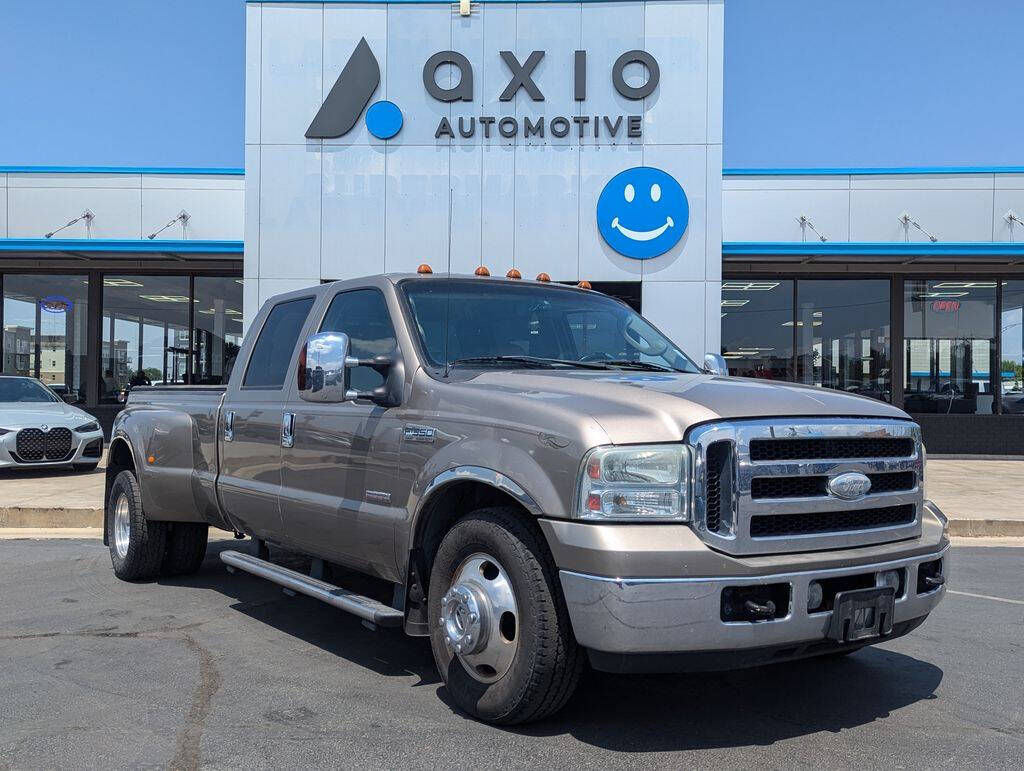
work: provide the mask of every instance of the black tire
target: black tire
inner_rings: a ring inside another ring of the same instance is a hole
[[[199,570],[205,558],[208,538],[208,525],[204,523],[190,523],[177,522],[169,524],[164,555],[161,567],[161,573],[168,576],[193,574]]]
[[[140,489],[133,472],[126,470],[119,473],[112,484],[106,512],[109,548],[114,572],[118,578],[129,581],[150,579],[158,576],[165,551],[167,530],[166,523],[147,520],[144,516]],[[122,495],[128,505],[128,542],[126,552],[121,555],[116,534],[115,512]]]
[[[437,667],[455,703],[472,716],[494,724],[510,725],[543,719],[561,709],[576,689],[583,666],[583,654],[573,635],[553,560],[541,535],[517,507],[505,506],[478,510],[458,521],[442,539],[432,564],[428,602],[432,649]],[[484,683],[471,676],[463,664],[445,645],[445,635],[438,621],[442,612],[441,599],[450,586],[459,567],[473,553],[491,554],[504,568],[514,591],[519,612],[518,647],[509,671],[496,682]]]
[[[98,466],[98,461],[94,463],[84,463],[74,464],[73,467],[74,471],[80,473],[88,473],[96,470]]]

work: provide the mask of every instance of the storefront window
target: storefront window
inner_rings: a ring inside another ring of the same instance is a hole
[[[242,341],[242,280],[237,278],[197,276],[194,280],[195,304],[193,339],[194,349],[193,382],[197,384],[226,384]]]
[[[89,352],[87,328],[88,310],[88,278],[83,275],[7,275],[3,279],[3,373],[25,375],[38,378],[70,403],[83,403],[85,399],[84,366]]]
[[[793,280],[745,280],[724,280],[722,287],[722,354],[726,359],[731,375],[781,380],[792,380],[793,338]]]
[[[1002,281],[1001,334],[1001,360],[1000,373],[1003,414],[1024,415],[1024,280]]]
[[[845,391],[891,402],[890,305],[890,284],[888,280],[867,280],[797,280],[796,326],[798,382]]]
[[[995,391],[993,381],[998,382],[995,364],[995,330],[996,280],[938,280],[906,279],[904,292],[905,378],[905,409],[912,413],[969,414],[992,414],[995,410]]]
[[[159,384],[180,384],[186,382],[189,347],[190,311],[189,278],[185,276],[122,276],[106,275],[103,280],[103,338],[100,371],[99,401],[103,403],[124,402],[128,392],[133,386]]]

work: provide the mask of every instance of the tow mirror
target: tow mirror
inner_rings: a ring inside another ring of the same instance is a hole
[[[360,365],[359,359],[349,356],[350,344],[348,335],[341,333],[319,333],[308,337],[300,353],[298,372],[298,390],[301,399],[311,402],[324,403],[335,403],[354,400],[358,397],[357,393],[349,388],[349,369]]]
[[[709,372],[713,374],[725,376],[729,375],[727,363],[721,354],[709,352],[705,354],[704,361],[705,369]]]

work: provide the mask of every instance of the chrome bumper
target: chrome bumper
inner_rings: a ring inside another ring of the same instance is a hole
[[[943,558],[942,576],[948,576],[948,546],[934,553],[880,563],[825,570],[814,570],[732,578],[606,578],[562,569],[560,578],[575,636],[580,644],[595,651],[625,654],[739,650],[826,640],[831,621],[832,611],[808,613],[807,608],[808,585],[814,580],[906,568],[905,594],[895,601],[895,625],[928,615],[944,596],[945,586],[920,595],[916,592],[919,564]],[[727,587],[755,586],[776,583],[790,583],[791,599],[788,615],[769,621],[725,622],[721,620],[721,592]]]

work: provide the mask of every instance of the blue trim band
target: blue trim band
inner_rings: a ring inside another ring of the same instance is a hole
[[[846,175],[898,175],[921,174],[1019,174],[1024,173],[1024,166],[1008,166],[1004,167],[992,166],[961,167],[949,166],[935,166],[931,167],[877,167],[855,168],[768,168],[764,169],[744,168],[723,168],[723,176],[808,176],[819,175],[823,176]]]
[[[1024,256],[1024,243],[994,242],[949,242],[945,243],[899,242],[726,242],[722,244],[722,255],[897,255],[914,256],[918,255],[991,256]]]
[[[56,239],[34,238],[29,239],[8,238],[0,240],[0,252],[106,252],[129,253],[221,254],[243,254],[245,244],[241,241],[216,240],[122,239]]]
[[[91,173],[114,174],[195,175],[224,175],[239,176],[244,175],[244,168],[235,168],[183,167],[179,168],[169,167],[145,167],[127,166],[123,167],[109,166],[34,166],[0,165],[0,173]]]

